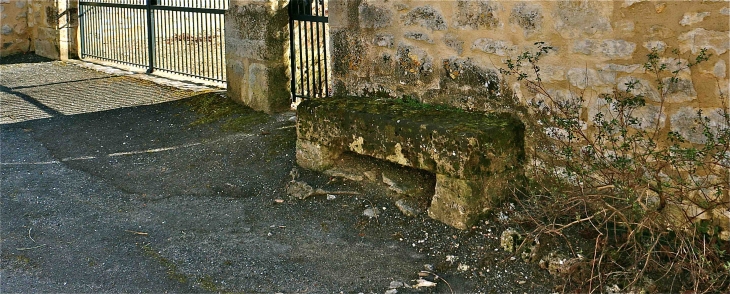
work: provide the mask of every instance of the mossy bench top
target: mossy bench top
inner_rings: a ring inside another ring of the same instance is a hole
[[[336,98],[323,98],[307,100],[300,105],[300,115],[306,115],[302,111],[322,113],[331,118],[338,117],[342,119],[360,119],[370,116],[377,116],[377,120],[386,121],[434,126],[452,132],[492,132],[501,130],[510,132],[516,129],[523,129],[523,124],[513,116],[507,113],[483,113],[469,112],[456,108],[440,105],[423,104],[413,100],[386,98],[354,97],[340,97]]]
[[[353,98],[323,98],[304,101],[298,108],[298,139],[325,146],[331,150],[349,151],[461,179],[472,179],[513,169],[521,164],[524,157],[524,126],[519,120],[508,114],[502,113],[472,113],[448,107],[429,105],[393,99],[351,97]]]

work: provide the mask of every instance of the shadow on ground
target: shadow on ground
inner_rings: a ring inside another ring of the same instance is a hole
[[[26,54],[16,54],[0,58],[0,64],[12,64],[29,63],[50,62],[54,60],[36,55],[32,53],[28,53]]]

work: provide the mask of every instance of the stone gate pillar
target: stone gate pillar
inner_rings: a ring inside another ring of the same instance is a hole
[[[290,108],[289,78],[287,74],[288,66],[288,43],[289,39],[287,6],[289,1],[283,0],[231,0],[229,9],[225,15],[225,30],[227,78],[228,86],[227,93],[230,98],[257,110],[269,113],[285,111]]]
[[[37,55],[52,59],[65,60],[78,56],[78,40],[77,36],[78,20],[78,0],[27,0],[28,6],[28,26],[31,30],[31,50]]]

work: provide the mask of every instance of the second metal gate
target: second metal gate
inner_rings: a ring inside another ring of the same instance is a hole
[[[293,100],[317,97],[329,96],[331,88],[328,67],[329,62],[328,47],[329,26],[328,21],[328,5],[327,0],[291,0],[289,5],[290,25],[290,41],[291,91]]]
[[[87,0],[79,2],[80,41],[81,45],[80,58],[101,60],[145,69],[149,72],[160,71],[225,83],[225,55],[224,14],[228,7],[228,0]]]

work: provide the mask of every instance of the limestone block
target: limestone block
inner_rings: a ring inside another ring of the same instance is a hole
[[[525,37],[528,37],[542,29],[542,23],[543,19],[542,8],[541,4],[535,4],[520,2],[514,6],[511,12],[509,20],[510,23],[519,25],[523,30]]]
[[[259,60],[265,60],[266,56],[265,54],[267,49],[265,40],[234,39],[226,39],[226,50],[232,52],[239,58],[249,58]]]
[[[465,0],[459,0],[454,14],[454,25],[459,28],[466,29],[492,29],[502,26],[497,14],[499,7],[496,1],[478,0],[469,1]]]
[[[336,159],[338,159],[342,152],[342,150],[330,148],[321,144],[302,139],[298,139],[296,145],[296,154],[297,164],[307,169],[318,171],[322,171],[325,170],[333,165]]]
[[[444,37],[443,41],[446,46],[454,50],[460,55],[463,53],[463,49],[464,41],[460,39],[456,36],[452,34],[446,34]]]
[[[630,58],[636,48],[636,44],[634,43],[623,40],[604,40],[600,46],[600,52],[605,56],[612,58]]]
[[[682,107],[673,114],[670,119],[671,126],[671,130],[680,134],[684,138],[690,142],[698,144],[704,144],[707,139],[703,134],[703,130],[700,125],[697,124],[698,114],[697,116],[698,111],[702,111],[702,116],[709,118],[709,131],[717,135],[720,129],[729,127],[726,123],[721,113],[722,109],[720,108],[704,108]]]
[[[257,101],[263,99],[267,96],[268,88],[268,82],[267,78],[268,74],[268,68],[264,65],[258,63],[254,63],[249,66],[248,75],[248,101],[245,101],[247,105],[254,105],[258,106]],[[251,107],[256,109],[257,107]]]
[[[719,55],[724,53],[730,49],[730,35],[726,32],[705,30],[704,28],[698,28],[682,34],[677,38],[680,41],[679,48],[681,52],[685,52],[690,51],[694,54],[698,54],[701,49],[706,48],[715,52],[714,53]]]
[[[488,38],[479,38],[474,41],[471,48],[477,50],[487,53],[494,54],[500,56],[508,56],[512,53],[516,51],[516,47],[511,42],[504,40],[499,40]]]
[[[625,32],[629,33],[634,31],[635,27],[635,22],[630,20],[619,20],[614,23],[614,27],[615,27],[617,31]]]
[[[231,5],[225,16],[226,19],[225,24],[226,38],[253,40],[264,40],[267,32],[267,24],[270,20],[271,17],[266,7],[262,5],[251,4],[249,5]]]
[[[561,66],[548,65],[540,66],[540,70],[539,75],[541,81],[547,83],[547,82],[562,81],[566,80],[566,73],[565,68]],[[536,78],[532,72],[528,73],[529,79]]]
[[[625,76],[618,79],[617,84],[617,89],[621,91],[628,91],[628,84],[632,83],[637,82],[633,87],[629,94],[636,95],[641,95],[649,101],[660,102],[660,96],[657,90],[648,80]]]
[[[603,40],[599,42],[588,39],[576,40],[573,45],[573,52],[589,55],[601,55],[609,58],[624,59],[631,57],[636,48],[636,44],[634,43],[623,40]]]
[[[34,40],[35,52],[37,55],[52,59],[59,59],[60,57],[59,38],[58,34],[59,34],[58,30],[51,28],[37,28],[37,36]]]
[[[610,20],[613,10],[613,3],[610,1],[568,1],[559,1],[553,12],[553,16],[555,20],[554,25],[556,31],[565,38],[574,38],[582,36],[591,36],[604,34],[612,31]]]
[[[247,93],[242,93],[242,102],[255,110],[270,113],[288,110],[290,107],[288,98],[290,94],[288,90],[284,65],[274,66],[270,67],[260,63],[253,63],[249,65],[247,77],[245,80],[247,83]]]
[[[482,189],[480,184],[472,181],[457,179],[437,174],[436,177],[436,184],[435,193],[428,211],[429,217],[436,219],[459,229],[466,229],[473,223],[475,219],[482,211],[474,211],[475,204],[471,202],[478,201]]]
[[[567,73],[567,78],[571,85],[575,86],[581,89],[606,85],[607,83],[611,81],[612,77],[601,73],[593,69],[579,68],[570,68]]]
[[[408,83],[418,81],[425,83],[430,82],[433,78],[433,59],[426,51],[420,48],[402,43],[398,45],[396,56],[396,73],[402,82]]]
[[[375,36],[372,43],[377,46],[381,47],[385,47],[392,48],[394,45],[394,35],[387,33],[379,33],[375,35]]]
[[[351,32],[349,29],[343,29],[339,30],[330,30],[332,53],[331,57],[333,68],[333,73],[336,75],[344,76],[353,71],[357,71],[363,63],[367,50],[366,43],[360,38],[360,34]]]
[[[350,24],[351,15],[348,14],[348,1],[329,1],[328,3],[329,19],[328,17],[329,24],[331,29],[339,29],[348,27]]]
[[[658,124],[660,129],[666,125],[667,115],[659,112],[659,106],[653,105],[647,105],[636,109],[632,112],[632,116],[637,119],[637,125],[631,126],[641,130],[654,130]],[[601,113],[604,120],[609,120],[617,116],[617,112],[613,111],[614,104],[609,105],[603,100],[599,100],[589,106],[588,111],[588,119],[590,123],[595,123],[596,114]]]
[[[511,228],[507,228],[500,236],[500,246],[503,250],[507,252],[514,253],[515,251],[520,245],[521,239],[524,237],[516,230]]]
[[[2,33],[2,35],[9,35],[13,33],[13,27],[7,24],[4,24],[0,30],[0,33]]]
[[[421,6],[410,10],[407,14],[402,17],[403,23],[408,26],[411,25],[415,25],[430,29],[431,30],[438,31],[447,30],[447,25],[441,13],[430,5],[425,6]]]
[[[549,101],[553,101],[565,103],[572,103],[577,101],[581,96],[579,92],[572,91],[567,89],[554,89],[550,88],[552,89],[547,89],[547,94],[551,97],[547,97],[546,95],[539,93],[535,96],[536,100],[535,103],[539,103],[536,101],[543,101],[541,102]]]
[[[309,168],[318,169],[329,164],[342,151],[349,151],[419,169],[436,174],[436,190],[429,213],[432,217],[459,228],[468,228],[479,216],[505,197],[519,183],[524,155],[524,127],[517,119],[505,114],[481,114],[460,112],[453,110],[437,110],[408,103],[399,103],[392,99],[359,97],[355,98],[325,98],[305,100],[298,106],[298,142],[297,161]]]
[[[632,126],[633,127],[642,130],[652,130],[656,128],[663,128],[666,124],[667,116],[658,105],[646,105],[641,107],[634,109],[631,114],[637,121],[637,124]],[[615,102],[609,104],[603,99],[598,98],[588,106],[588,118],[590,123],[595,123],[595,118],[597,114],[601,113],[604,120],[611,120],[619,115],[615,110]],[[643,87],[642,83],[636,86]],[[625,77],[621,79],[629,79],[631,78]],[[625,85],[623,90],[619,89],[621,91],[625,91]]]
[[[241,77],[245,76],[246,72],[243,64],[241,60],[232,60],[232,61],[228,63],[228,67],[227,71],[235,74]]]
[[[25,33],[27,29],[27,23],[25,22],[20,22],[16,24],[13,29],[16,34],[21,35],[25,34]]]
[[[665,26],[660,24],[656,24],[649,27],[647,31],[648,34],[647,37],[661,39],[666,39],[671,38],[675,36],[675,32],[671,29]]]
[[[701,176],[697,175],[691,175],[690,177],[695,188],[687,192],[687,199],[695,203],[711,202],[720,203],[727,203],[729,195],[724,194],[722,189],[716,189],[723,186],[725,179],[714,175]]]
[[[662,129],[666,124],[666,115],[664,112],[660,112],[660,107],[655,105],[646,105],[646,106],[633,110],[633,115],[638,121],[638,128],[644,130],[652,130],[657,128]]]
[[[496,91],[499,83],[499,76],[497,70],[485,68],[475,63],[472,59],[455,58],[451,58],[443,61],[444,68],[449,78],[459,85],[461,86],[484,87],[491,90]]]
[[[726,241],[730,241],[730,209],[726,208],[716,208],[713,212],[713,217],[716,223],[721,229],[721,233],[719,234],[720,238]]]
[[[381,55],[374,59],[372,67],[375,74],[381,77],[389,77],[394,75],[394,57],[389,53],[382,53]]]
[[[665,66],[665,73],[671,73],[677,71],[678,73],[678,77],[683,78],[689,79],[691,75],[691,70],[687,66],[689,61],[685,59],[672,57],[662,57],[659,61],[660,64]]]
[[[663,79],[663,83],[666,87],[665,101],[671,103],[677,103],[691,101],[697,98],[697,93],[695,90],[694,85],[691,79],[679,78],[675,81],[672,81],[670,77],[668,77]]]
[[[593,40],[588,39],[584,39],[582,40],[576,40],[573,45],[573,52],[580,53],[587,55],[589,55],[593,53],[597,49],[597,45],[595,41]]]
[[[625,8],[633,6],[634,4],[647,1],[648,0],[624,0],[621,6],[623,8]]]
[[[286,8],[279,5],[276,0],[270,3],[253,1],[235,1],[225,13],[226,49],[236,53],[235,58],[248,58],[283,63],[285,53],[288,49],[288,13]]]
[[[716,77],[720,78],[724,78],[726,77],[727,69],[726,61],[723,59],[719,59],[715,64],[713,68],[713,75]]]
[[[643,47],[650,51],[655,49],[658,53],[662,53],[666,50],[667,46],[665,42],[657,40],[653,40],[651,41],[647,41],[643,43]]]
[[[643,65],[639,64],[633,64],[627,65],[608,63],[610,64],[601,64],[595,66],[602,71],[614,72],[633,73],[644,73],[645,71]]]
[[[407,32],[405,33],[404,34],[404,38],[409,39],[420,41],[422,41],[433,44],[434,42],[429,35],[424,33],[418,32]]]
[[[683,26],[689,26],[703,21],[705,17],[709,16],[711,12],[686,12],[683,16],[682,20],[678,23]]]
[[[359,14],[358,13],[359,20],[359,24],[361,28],[365,28],[374,29],[387,27],[391,25],[392,19],[392,14],[391,10],[381,7],[370,4],[366,2],[364,2],[358,6]]]

